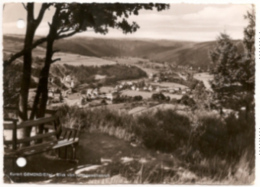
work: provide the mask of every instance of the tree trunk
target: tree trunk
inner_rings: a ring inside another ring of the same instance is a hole
[[[33,17],[34,5],[33,3],[28,3],[27,6],[27,13],[28,11],[27,18],[27,22],[26,33],[24,43],[24,56],[23,61],[24,59],[23,68],[23,73],[21,81],[21,87],[19,99],[19,119],[22,121],[27,120],[28,118],[27,110],[28,106],[28,94],[30,86],[31,73],[32,55],[32,48],[33,40],[36,28]],[[26,137],[30,135],[30,128],[26,128],[23,132],[21,136]]]
[[[57,29],[58,14],[60,10],[58,7],[53,18],[52,25],[50,26],[50,30],[48,35],[47,40],[46,54],[44,67],[42,69],[40,74],[40,78],[33,106],[32,112],[30,117],[32,120],[35,116],[40,117],[44,117],[45,115],[48,98],[48,82],[50,67],[52,62],[53,50],[53,45],[56,38],[57,31],[58,27]],[[40,126],[39,129],[38,134],[42,134],[43,132],[43,126]]]
[[[51,4],[43,3],[42,5],[39,13],[37,18],[35,20],[34,15],[34,3],[27,3],[26,8],[25,6],[27,13],[27,22],[25,38],[24,42],[23,55],[23,73],[21,81],[21,86],[19,98],[19,104],[18,108],[19,120],[22,121],[28,120],[28,96],[30,85],[31,73],[32,67],[32,55],[33,43],[35,32],[39,25],[43,17],[46,10],[50,5]],[[21,135],[23,137],[30,137],[31,127],[29,127],[24,129]]]
[[[52,61],[53,45],[54,39],[50,38],[47,42],[47,46],[46,55],[45,64],[42,70],[41,71],[41,75],[39,85],[37,89],[37,93],[38,97],[35,98],[35,102],[36,109],[35,107],[33,111],[36,115],[37,113],[37,117],[44,117],[45,115],[48,98],[48,84],[49,72]],[[43,125],[41,125],[38,130],[38,134],[42,134],[43,132]],[[37,106],[39,103],[39,108],[37,108]],[[38,96],[41,95],[41,97]]]

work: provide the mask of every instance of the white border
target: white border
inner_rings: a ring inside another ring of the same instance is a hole
[[[260,127],[258,123],[260,121],[259,108],[258,108],[260,100],[260,82],[257,80],[260,80],[260,62],[259,58],[260,42],[259,44],[260,37],[259,33],[260,31],[260,1],[252,0],[173,0],[116,0],[98,0],[94,1],[80,0],[48,0],[42,1],[38,0],[34,0],[34,2],[80,2],[100,2],[98,3],[105,2],[118,2],[133,3],[138,2],[147,3],[151,2],[158,3],[165,3],[174,4],[179,3],[202,4],[230,4],[228,3],[237,4],[255,4],[256,14],[256,23],[258,22],[259,25],[256,26],[256,39],[255,46],[256,52],[255,56],[256,60],[256,79],[255,100],[256,106],[255,110],[256,122],[255,145],[256,162],[255,173],[255,181],[254,185],[260,184],[260,174],[259,170],[260,164],[259,158],[260,160],[259,152],[260,140],[259,135]],[[0,3],[1,7],[0,8],[0,12],[1,18],[0,16],[1,28],[2,28],[2,18],[3,13],[2,8],[4,3],[17,2],[27,2],[20,0],[2,0]],[[3,157],[4,156],[0,156],[1,157],[0,162],[0,182],[3,186],[7,186],[9,184],[3,184]],[[1,77],[0,82],[1,97],[0,102],[0,115],[2,115],[3,110],[2,105],[3,107],[3,101],[2,97],[3,93],[3,81]],[[1,45],[0,46],[1,53],[0,54],[2,60],[2,52],[3,48],[2,43],[2,30],[0,28],[0,36],[1,34],[0,41]],[[0,138],[0,151],[1,155],[3,155],[2,144],[3,146],[3,140],[4,139]],[[11,184],[17,186],[24,186],[28,184]],[[0,128],[0,137],[3,137],[2,130]],[[0,72],[3,73],[3,68],[4,67],[0,66]],[[29,184],[31,186],[38,186],[35,184]],[[51,184],[50,186],[56,186],[58,185]],[[154,185],[157,186],[167,186],[165,185]],[[102,186],[100,185],[90,185],[93,186]],[[2,116],[0,119],[2,125]],[[68,185],[71,186],[77,186],[75,185]],[[184,186],[190,186],[188,185],[181,185]],[[210,186],[216,186],[215,184]],[[126,185],[129,186],[134,186],[132,185]],[[142,186],[140,185],[134,185],[137,186]],[[226,186],[225,184],[221,186]],[[227,186],[232,186],[231,184]]]

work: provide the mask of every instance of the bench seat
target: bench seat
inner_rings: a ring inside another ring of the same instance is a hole
[[[62,147],[73,144],[77,144],[79,140],[79,138],[74,139],[72,138],[68,140],[67,139],[61,140],[58,141],[56,145],[53,146],[53,149],[61,148]]]
[[[57,141],[53,142],[47,142],[30,146],[23,148],[15,150],[7,149],[7,148],[3,151],[5,151],[5,157],[8,158],[17,158],[22,156],[23,157],[31,156],[32,155],[42,153],[51,150],[56,145]]]

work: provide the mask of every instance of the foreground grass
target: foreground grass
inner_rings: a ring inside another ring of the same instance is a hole
[[[73,107],[64,106],[58,110],[63,124],[71,126],[81,124],[84,131],[90,132],[99,131],[129,142],[137,146],[144,146],[149,149],[154,151],[168,153],[179,160],[179,166],[184,170],[169,169],[165,170],[155,164],[146,167],[141,170],[142,164],[133,162],[126,166],[119,163],[112,163],[107,166],[106,172],[115,172],[114,174],[122,176],[132,183],[194,183],[202,183],[249,184],[254,181],[254,115],[240,113],[238,120],[235,116],[231,116],[226,119],[201,114],[197,116],[196,123],[190,120],[195,118],[191,116],[189,118],[178,114],[172,110],[159,111],[153,115],[149,114],[144,114],[138,117],[134,117],[125,113],[103,109],[96,109],[92,110]],[[142,171],[142,180],[138,175]],[[194,177],[186,177],[190,175]]]

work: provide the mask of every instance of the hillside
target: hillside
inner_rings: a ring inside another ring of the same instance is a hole
[[[179,64],[184,65],[191,65],[195,67],[207,67],[210,63],[209,55],[208,54],[210,50],[214,48],[215,41],[205,42],[193,42],[181,41],[163,40],[121,39],[107,39],[84,37],[75,37],[56,41],[55,48],[59,49],[63,52],[72,53],[86,56],[101,57],[136,57],[148,59],[155,62],[167,62]],[[17,48],[22,46],[21,42],[22,42],[21,36],[17,35],[9,35],[4,37],[4,52],[15,52]],[[233,42],[238,46],[239,50],[243,51],[243,46],[242,41],[237,40]],[[36,55],[41,55],[42,49],[46,46],[43,44],[42,46],[37,48],[35,51]]]

